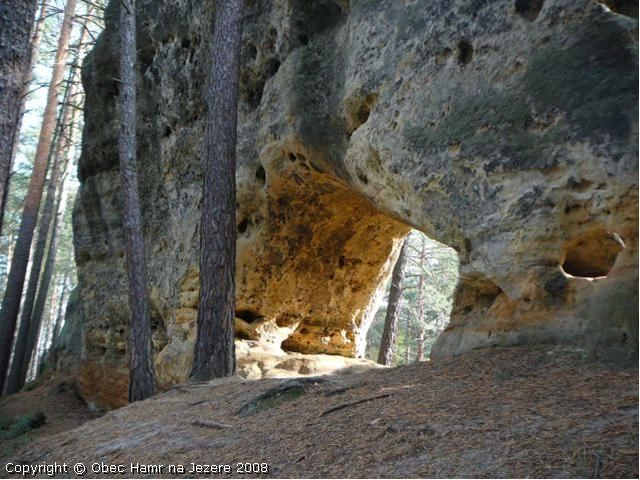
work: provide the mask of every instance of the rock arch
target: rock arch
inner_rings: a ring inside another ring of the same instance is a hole
[[[359,2],[257,0],[248,3],[243,57],[238,156],[239,308],[245,318],[239,324],[240,335],[271,335],[291,349],[355,355],[355,343],[369,297],[397,238],[411,226],[459,251],[461,276],[451,323],[433,350],[439,357],[481,346],[533,342],[567,342],[618,358],[637,356],[637,183],[638,173],[636,20],[589,0],[497,1],[479,5],[469,1]],[[152,298],[169,340],[157,358],[164,383],[180,381],[188,370],[197,281],[200,162],[204,112],[202,89],[209,51],[206,40],[214,2],[161,3],[149,0],[138,2],[144,27],[140,32],[140,155]],[[115,144],[113,78],[117,77],[117,28],[112,1],[105,32],[84,65],[83,77],[87,98],[80,176],[82,184],[75,206],[74,234],[85,329],[85,370],[101,371],[99,377],[122,375],[123,358],[111,347],[123,341],[117,329],[126,319]],[[575,239],[592,230],[616,233],[624,244],[604,279],[566,275],[569,248]]]

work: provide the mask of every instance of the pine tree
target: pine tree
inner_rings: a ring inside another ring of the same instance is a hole
[[[129,303],[131,315],[129,341],[129,401],[143,400],[154,394],[156,390],[151,341],[148,286],[145,265],[144,245],[138,185],[136,147],[136,51],[135,0],[121,0],[120,9],[120,78],[120,133],[119,140],[120,174],[122,186],[125,241],[129,287]]]
[[[41,2],[38,18],[34,28],[34,32],[32,36],[29,60],[26,64],[19,107],[17,123],[13,138],[13,142],[9,167],[9,173],[14,165],[20,141],[20,136],[22,128],[22,123],[25,111],[29,88],[33,79],[33,67],[38,57],[38,53],[48,9],[48,4],[46,0]],[[0,197],[0,235],[2,231],[1,225],[3,224],[10,186],[11,173],[6,178],[6,183],[2,191],[2,197]]]
[[[235,183],[239,63],[242,27],[243,0],[218,0],[212,43],[214,50],[209,79],[207,125],[201,221],[200,260],[200,301],[198,310],[197,333],[193,368],[191,374],[192,380],[204,380],[233,375],[235,371],[234,321],[235,315],[235,259],[236,237],[235,209],[236,199]]]
[[[58,123],[59,125],[46,193],[39,220],[37,237],[33,252],[30,272],[25,295],[22,304],[22,309],[18,334],[14,343],[14,354],[7,381],[6,394],[17,392],[25,383],[29,364],[42,319],[42,310],[38,310],[36,299],[36,291],[39,298],[46,297],[53,267],[49,259],[53,254],[53,263],[55,263],[55,249],[49,248],[45,271],[41,274],[47,241],[52,245],[57,245],[56,233],[58,229],[56,225],[50,226],[55,215],[56,197],[61,195],[63,182],[69,162],[69,151],[74,141],[76,115],[78,110],[75,100],[78,87],[77,77],[79,61],[83,56],[88,34],[87,26],[83,25],[74,60],[68,74],[68,79],[64,102],[60,111]],[[87,15],[91,14],[92,7],[88,7]]]
[[[0,235],[1,233],[11,168],[12,151],[14,143],[14,138],[17,134],[21,100],[25,81],[25,76],[29,70],[30,51],[29,47],[37,0],[3,0],[0,4],[0,209]],[[0,369],[3,364],[0,360]]]
[[[15,330],[26,273],[29,261],[31,246],[41,200],[55,123],[59,89],[65,71],[67,54],[73,19],[75,14],[76,0],[67,0],[56,52],[56,56],[47,96],[47,100],[32,172],[22,214],[19,232],[8,278],[7,285],[0,313],[0,383],[4,385],[11,352],[11,346]]]
[[[387,309],[386,313],[383,333],[377,362],[384,365],[392,365],[395,351],[400,302],[402,291],[402,285],[409,241],[408,235],[403,241],[398,258],[394,266],[392,273],[391,284]]]

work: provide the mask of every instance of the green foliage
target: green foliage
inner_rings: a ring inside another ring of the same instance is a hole
[[[408,363],[417,361],[418,333],[422,327],[425,333],[424,346],[425,358],[428,358],[431,349],[437,338],[448,323],[455,289],[458,279],[458,256],[454,250],[429,238],[416,230],[409,235],[409,249],[405,274],[402,284],[402,292],[395,353],[395,366],[407,363],[407,345],[409,349]],[[374,319],[368,334],[366,357],[376,361],[383,331],[390,280],[387,279],[386,296]],[[420,318],[419,286],[421,276],[422,280],[422,314]],[[424,256],[420,255],[424,250]]]
[[[239,410],[238,415],[242,417],[248,416],[273,408],[282,403],[296,400],[306,393],[305,382],[295,379],[294,380],[286,381],[282,384],[269,390],[255,399],[247,403]]]
[[[35,413],[21,416],[14,420],[7,417],[0,417],[0,439],[6,440],[16,438],[24,434],[45,424],[46,420],[45,414],[42,412],[37,412]]]

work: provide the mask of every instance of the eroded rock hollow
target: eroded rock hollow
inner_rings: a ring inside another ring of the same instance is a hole
[[[278,345],[289,351],[359,356],[371,316],[369,307],[392,264],[399,239],[412,227],[458,250],[461,276],[450,324],[434,348],[434,356],[450,355],[481,346],[521,343],[560,342],[584,345],[600,354],[621,358],[637,355],[638,207],[637,16],[595,0],[402,1],[247,0],[242,57],[237,183],[238,187],[237,336]],[[186,380],[190,368],[198,298],[198,232],[207,63],[212,51],[208,43],[216,2],[139,0],[138,48],[139,150],[142,198],[153,311],[153,335],[159,383],[167,385]],[[83,394],[99,404],[113,406],[125,401],[127,304],[117,157],[117,2],[111,2],[106,28],[82,69],[87,94],[79,191],[74,210],[74,235],[80,287],[78,310],[84,326],[82,365]]]

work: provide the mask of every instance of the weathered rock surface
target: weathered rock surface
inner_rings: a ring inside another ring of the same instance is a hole
[[[243,52],[238,159],[238,334],[282,345],[285,350],[358,356],[368,324],[370,299],[389,269],[395,244],[412,226],[459,251],[461,276],[450,325],[433,350],[440,357],[483,345],[564,341],[589,345],[602,353],[622,358],[637,355],[638,201],[637,19],[611,1],[612,10],[595,0],[404,1],[256,0],[247,3]],[[153,311],[154,342],[159,381],[165,385],[186,380],[190,366],[198,295],[198,239],[205,75],[214,2],[140,0],[139,7],[139,161]],[[84,374],[86,393],[123,385],[127,312],[117,162],[117,27],[111,5],[105,31],[83,67],[83,80],[87,94],[79,193],[74,212],[75,243],[85,328]]]

